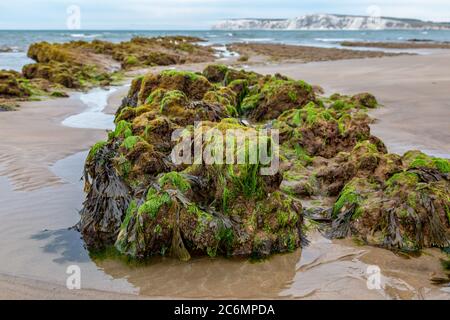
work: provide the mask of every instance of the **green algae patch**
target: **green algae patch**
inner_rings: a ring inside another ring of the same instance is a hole
[[[450,173],[450,160],[441,158],[432,157],[425,154],[419,151],[410,151],[404,154],[404,158],[405,164],[410,168],[427,168],[436,169],[440,171],[441,173],[445,174]]]
[[[241,109],[244,114],[257,121],[272,119],[280,116],[283,112],[291,109],[303,107],[309,103],[315,101],[316,98],[311,86],[303,81],[296,81],[283,78],[274,77],[267,79],[261,80],[261,84],[250,90],[249,94],[242,102]]]
[[[133,149],[139,141],[142,141],[142,138],[138,136],[127,136],[129,137],[125,138],[122,144],[122,146],[126,148],[128,150]]]
[[[108,142],[106,141],[98,141],[90,150],[88,156],[88,161],[93,160],[97,154],[99,150],[106,146]]]
[[[164,174],[158,181],[160,186],[165,187],[168,185],[172,185],[173,186],[177,189],[184,193],[185,192],[191,189],[191,186],[189,182],[186,178],[186,177],[181,174],[177,172],[169,172],[171,173]]]
[[[182,105],[186,104],[187,100],[186,96],[183,92],[176,90],[173,91],[169,91],[165,93],[162,99],[160,104],[161,112],[163,113],[169,108],[170,108],[175,105]]]
[[[128,122],[124,120],[122,120],[118,122],[115,129],[111,134],[112,137],[116,138],[121,137],[128,138],[132,136],[133,135],[131,123]]]
[[[140,215],[145,214],[150,216],[148,217],[155,219],[160,210],[162,206],[169,204],[170,204],[171,200],[170,196],[166,193],[161,194],[163,195],[158,195],[152,188],[147,195],[146,202],[145,202],[138,208],[137,213]]]
[[[395,174],[388,180],[387,179],[386,185],[388,190],[393,190],[399,186],[403,185],[414,186],[419,182],[419,178],[417,174],[409,172],[403,172]]]
[[[192,81],[196,81],[200,79],[205,79],[206,81],[206,78],[201,75],[197,73],[188,71],[170,70],[166,70],[161,73],[162,76],[173,77],[183,77],[188,78]]]

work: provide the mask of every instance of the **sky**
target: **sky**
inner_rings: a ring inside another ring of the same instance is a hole
[[[289,18],[312,13],[331,13],[365,15],[370,7],[377,6],[382,16],[386,16],[450,22],[450,0],[296,0],[157,0],[9,0],[0,0],[0,29],[66,29],[68,19],[74,16],[67,11],[70,6],[75,5],[80,8],[80,20],[82,29],[160,29],[209,29],[211,25],[220,20],[230,18]]]

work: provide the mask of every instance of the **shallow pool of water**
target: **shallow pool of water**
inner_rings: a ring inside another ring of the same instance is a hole
[[[97,88],[92,90],[87,93],[79,93],[79,99],[88,107],[85,111],[67,118],[62,122],[63,125],[74,128],[95,129],[101,129],[114,130],[114,115],[107,114],[103,112],[108,104],[108,99],[110,95],[117,91],[117,88],[111,87],[113,88],[107,89]]]

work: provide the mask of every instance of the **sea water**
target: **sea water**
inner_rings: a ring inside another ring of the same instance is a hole
[[[344,30],[322,31],[278,30],[274,31],[252,30],[229,31],[221,30],[209,30],[197,31],[193,30],[147,31],[96,31],[82,30],[70,31],[66,30],[40,31],[24,31],[0,30],[0,48],[11,48],[13,52],[0,53],[0,69],[7,69],[20,70],[25,64],[33,62],[25,55],[30,44],[41,41],[54,42],[67,42],[81,40],[87,41],[100,40],[115,42],[127,41],[136,36],[148,37],[178,35],[193,36],[206,40],[205,44],[215,45],[219,47],[235,42],[278,43],[298,45],[307,45],[325,47],[340,47],[340,42],[345,41],[405,41],[413,39],[440,41],[450,41],[450,30],[431,30],[427,31],[417,30],[368,30],[354,31]]]
[[[86,110],[78,114],[68,117],[61,123],[68,127],[76,128],[95,129],[113,130],[115,126],[114,123],[114,115],[105,114],[103,111],[107,105],[109,96],[117,90],[115,87],[107,89],[99,88],[93,89],[87,93],[81,93],[79,96],[80,100],[87,106]]]

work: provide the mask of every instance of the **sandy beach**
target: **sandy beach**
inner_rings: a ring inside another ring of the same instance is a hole
[[[22,104],[20,111],[0,113],[0,125],[3,136],[8,138],[3,139],[0,145],[1,152],[0,159],[1,165],[0,174],[6,176],[13,181],[16,189],[23,190],[32,190],[61,183],[61,179],[51,174],[48,167],[58,160],[77,152],[85,150],[91,146],[93,141],[102,139],[105,135],[104,131],[98,130],[80,130],[64,127],[60,124],[66,117],[78,113],[86,107],[75,97],[67,99],[59,99],[35,102],[27,102]]]
[[[146,297],[203,298],[257,297],[270,299],[280,297],[299,299],[311,298],[338,299],[364,298],[368,299],[421,298],[450,299],[450,291],[431,285],[429,279],[441,273],[438,250],[431,250],[419,258],[403,259],[386,250],[357,246],[345,241],[329,241],[314,235],[312,244],[301,253],[276,256],[266,263],[255,265],[231,261],[202,259],[191,262],[188,269],[174,261],[157,261],[152,266],[129,268],[115,261],[91,262],[77,235],[67,230],[79,220],[78,211],[84,196],[79,179],[86,151],[96,142],[106,137],[106,130],[72,128],[62,125],[63,120],[86,109],[77,93],[70,98],[23,103],[17,112],[0,112],[0,132],[4,138],[0,142],[0,215],[2,222],[0,229],[0,260],[5,261],[0,268],[0,298],[13,299],[122,299],[135,298],[136,292]],[[449,98],[450,76],[450,52],[442,50],[425,55],[389,57],[291,64],[282,63],[248,66],[254,71],[266,74],[279,73],[322,86],[328,95],[337,92],[352,94],[363,92],[372,92],[383,106],[370,114],[377,120],[371,127],[373,134],[385,142],[390,152],[401,153],[411,149],[419,149],[432,155],[450,158],[450,102]],[[77,292],[69,292],[64,288],[66,267],[74,262],[86,269],[88,289]],[[369,264],[381,265],[387,286],[381,291],[368,291],[364,271]],[[113,114],[129,88],[123,85],[110,96],[104,114]],[[184,69],[201,70],[204,64],[182,66]],[[250,288],[249,283],[261,283],[261,287]],[[192,282],[197,285],[197,292],[192,291]],[[173,283],[176,274],[182,277]],[[16,270],[13,275],[7,270]]]
[[[413,56],[390,57],[358,60],[344,60],[332,62],[265,66],[253,68],[259,73],[273,73],[278,72],[299,79],[303,79],[310,83],[322,86],[328,95],[337,92],[352,94],[363,92],[369,92],[374,94],[383,106],[370,114],[377,120],[371,127],[372,133],[382,139],[387,145],[390,152],[401,154],[408,150],[419,149],[433,155],[450,158],[450,105],[448,89],[450,85],[450,75],[447,71],[450,67],[450,53],[446,51],[439,51],[432,54]]]

